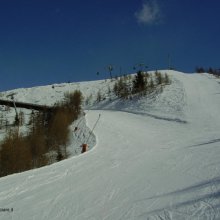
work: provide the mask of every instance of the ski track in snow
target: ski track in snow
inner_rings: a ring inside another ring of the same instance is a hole
[[[0,212],[0,220],[60,219],[75,220],[147,220],[189,220],[193,219],[206,220],[220,219],[220,170],[219,166],[220,142],[219,136],[220,124],[220,118],[219,114],[220,102],[218,94],[220,93],[219,80],[204,74],[195,74],[189,75],[169,70],[173,83],[164,88],[164,92],[148,100],[138,99],[126,104],[122,101],[115,100],[111,103],[107,101],[95,106],[96,110],[90,110],[86,112],[86,122],[91,130],[100,113],[101,117],[95,130],[96,140],[96,146],[87,153],[42,168],[8,176],[0,179],[0,208],[14,208],[13,212]],[[77,83],[72,85],[75,88],[84,89],[89,95],[93,89],[97,91],[106,84],[102,81],[87,83]],[[70,90],[71,85],[70,84],[55,85],[55,90],[49,87],[40,89],[44,92],[48,91],[49,94],[56,93],[61,96],[61,92]],[[27,100],[35,102],[34,95],[39,88],[35,88],[32,92],[27,93],[27,88],[17,92],[17,98],[22,97]],[[79,130],[72,138],[78,137],[77,145],[82,142],[83,136]],[[94,135],[90,142],[95,146]],[[85,128],[85,122],[82,122],[81,126]],[[47,98],[48,103],[54,102]],[[81,122],[76,122],[74,126]],[[83,135],[88,134],[89,130]]]

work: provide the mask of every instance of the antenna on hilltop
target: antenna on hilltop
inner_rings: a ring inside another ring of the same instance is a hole
[[[110,76],[111,80],[112,79],[112,75],[113,67],[112,65],[108,65],[107,68],[109,72]]]

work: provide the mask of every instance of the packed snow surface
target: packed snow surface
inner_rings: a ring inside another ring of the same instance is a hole
[[[86,113],[86,123],[92,129],[99,115],[102,115],[94,132],[96,139],[96,146],[86,153],[70,158],[58,163],[38,169],[33,170],[0,178],[0,220],[58,220],[62,219],[73,220],[132,220],[190,219],[220,219],[220,111],[220,81],[207,74],[188,74],[172,71],[165,71],[172,77],[172,84],[165,87],[163,93],[159,94],[151,99],[143,98],[127,101],[113,100],[94,105]],[[73,87],[82,90],[85,96],[94,93],[105,86],[104,81],[79,83],[74,85],[65,84],[61,87],[53,88],[49,87],[16,90],[16,98],[21,101],[45,103],[54,103],[61,92],[66,91]]]

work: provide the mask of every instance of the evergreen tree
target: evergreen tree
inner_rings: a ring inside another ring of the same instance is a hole
[[[19,118],[18,114],[15,115],[14,126],[19,126]]]
[[[24,112],[20,111],[19,114],[18,118],[19,116],[19,124],[21,127],[24,123]]]
[[[97,97],[96,100],[97,102],[101,102],[102,100],[102,95],[100,89],[97,93]]]
[[[156,79],[156,83],[157,85],[161,85],[163,82],[164,81],[163,78],[162,74],[160,72],[156,71],[155,74]]]
[[[165,73],[164,82],[166,84],[170,84],[170,79],[167,73]]]
[[[133,81],[133,93],[138,93],[144,91],[146,88],[146,83],[145,79],[144,74],[142,71],[138,71],[136,75],[135,74],[135,79]]]
[[[196,73],[204,73],[205,71],[206,70],[202,67],[196,67]]]
[[[149,85],[150,89],[153,89],[155,85],[154,84],[153,78],[151,77]]]

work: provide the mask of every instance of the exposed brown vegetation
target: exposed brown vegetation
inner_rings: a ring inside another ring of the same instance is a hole
[[[13,132],[11,131],[4,140],[1,146],[0,161],[0,176],[4,176],[13,173],[21,172],[30,169],[32,161],[31,160],[31,152],[24,137],[23,136],[19,136],[18,137],[17,132]]]
[[[18,125],[16,125],[14,131],[10,130],[3,141],[0,147],[0,176],[5,176],[14,173],[21,172],[26,170],[43,166],[51,163],[47,155],[52,151],[56,153],[57,157],[55,158],[59,161],[68,157],[66,147],[68,143],[69,139],[69,126],[72,122],[78,118],[81,113],[81,106],[83,98],[81,92],[78,90],[72,93],[65,94],[65,100],[55,105],[52,111],[38,112],[32,112],[28,123],[29,127],[29,131],[26,136],[19,134]],[[22,117],[21,115],[18,116]]]

